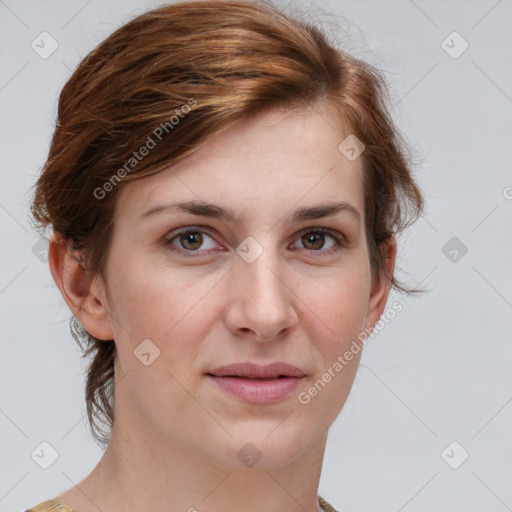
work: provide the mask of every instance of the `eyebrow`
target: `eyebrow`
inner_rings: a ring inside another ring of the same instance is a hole
[[[233,210],[209,203],[198,201],[189,201],[187,202],[173,202],[157,205],[149,209],[142,214],[139,219],[141,221],[158,214],[165,213],[169,213],[176,210],[199,216],[208,217],[217,219],[236,224],[242,215],[236,215]],[[298,222],[332,216],[341,213],[348,213],[356,219],[359,224],[361,220],[361,214],[357,208],[349,203],[342,201],[340,202],[330,202],[308,207],[300,207],[287,215],[287,219],[292,222]]]

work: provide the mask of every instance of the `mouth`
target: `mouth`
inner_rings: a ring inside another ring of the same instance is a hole
[[[304,377],[305,373],[298,367],[284,362],[277,362],[263,366],[248,362],[246,363],[236,363],[220,367],[209,371],[207,374],[217,377],[227,377],[255,379],[272,379],[296,377]]]
[[[268,381],[280,379],[293,378],[298,378],[296,377],[291,377],[286,375],[282,375],[267,377],[254,377],[234,375],[217,375],[210,373],[205,374],[212,377],[223,378],[234,378],[248,380],[257,380]]]
[[[235,397],[245,402],[256,404],[266,404],[278,402],[288,397],[294,392],[305,377],[304,372],[297,367],[284,363],[275,363],[265,366],[261,366],[250,363],[235,364],[226,366],[204,373],[210,381],[215,383],[216,387],[231,397]]]

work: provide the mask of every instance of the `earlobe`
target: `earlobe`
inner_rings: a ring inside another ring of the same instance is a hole
[[[393,236],[381,247],[386,274],[381,273],[379,280],[373,283],[369,301],[366,325],[366,329],[372,329],[383,313],[391,287],[391,277],[393,276],[397,250],[396,238]]]
[[[98,280],[101,276],[95,276],[85,269],[79,255],[73,250],[60,233],[53,233],[50,240],[48,255],[50,270],[54,280],[68,306],[85,330],[97,339],[110,340],[114,339],[105,293],[103,293],[104,287],[100,289]]]

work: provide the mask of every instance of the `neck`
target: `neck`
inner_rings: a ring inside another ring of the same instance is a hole
[[[319,512],[317,496],[327,433],[297,457],[289,456],[286,464],[265,465],[263,458],[252,467],[246,467],[237,460],[230,465],[216,458],[211,453],[199,452],[193,447],[150,433],[146,425],[122,422],[124,416],[116,411],[116,419],[108,447],[98,464],[87,478],[78,485],[81,497],[76,500],[76,505],[62,495],[64,503],[83,512],[134,510],[151,510],[155,512],[183,511],[192,512],[233,512],[263,510],[270,512]]]

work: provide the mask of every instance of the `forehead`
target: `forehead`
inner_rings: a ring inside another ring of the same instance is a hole
[[[165,202],[188,201],[200,201],[223,205],[243,216],[276,217],[293,207],[329,201],[346,201],[363,213],[364,201],[363,192],[362,159],[349,160],[338,146],[349,135],[331,109],[325,105],[304,109],[274,109],[240,122],[214,137],[188,157],[156,174],[125,184],[117,199],[116,216],[130,216],[133,222],[149,209]]]

